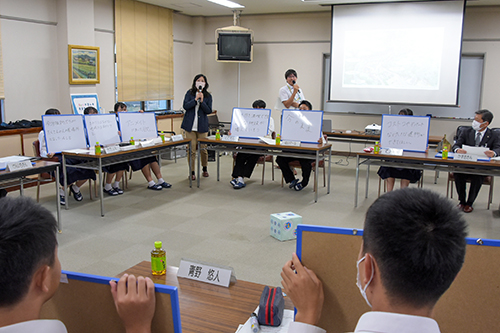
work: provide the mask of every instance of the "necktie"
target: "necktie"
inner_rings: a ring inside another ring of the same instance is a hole
[[[481,140],[481,134],[478,132],[476,136],[475,142],[475,146],[477,146],[477,148],[480,144]]]

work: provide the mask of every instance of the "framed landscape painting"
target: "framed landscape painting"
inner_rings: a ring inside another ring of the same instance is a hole
[[[99,47],[72,45],[68,45],[69,78],[69,84],[93,84],[100,83],[99,68]]]

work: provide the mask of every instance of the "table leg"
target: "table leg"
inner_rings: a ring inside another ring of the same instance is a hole
[[[56,179],[55,184],[56,196],[55,201],[56,199],[56,205],[57,217],[58,229],[59,233],[62,233],[61,216],[60,206],[59,193],[59,174],[60,176],[59,166],[56,166],[55,173]]]
[[[220,156],[218,151],[216,150],[215,149],[217,164],[217,181],[220,181]]]
[[[188,163],[188,168],[189,172],[188,175],[189,183],[189,187],[192,188],[192,180],[191,173],[192,175],[191,163]],[[192,156],[191,155],[191,145],[190,143],[186,146],[188,146],[188,157]]]
[[[368,163],[367,166],[366,179],[366,183],[365,198],[368,198],[369,180],[369,175],[370,167],[370,163]]]
[[[358,202],[358,194],[359,176],[359,163],[360,159],[359,155],[357,155],[356,160],[356,170],[355,187],[355,193],[354,202],[354,206],[356,209]]]
[[[101,215],[101,217],[104,217],[105,213],[104,211],[103,192],[103,184],[102,165],[102,159],[100,158],[97,160],[99,161],[98,166],[99,170],[98,175],[99,173],[99,184],[100,190],[99,188],[100,197]]]
[[[68,189],[67,180],[66,163],[66,159],[64,154],[62,154],[62,158],[63,166],[62,170],[63,174],[63,189],[65,197],[65,209],[68,210],[69,208],[69,204]],[[60,181],[57,178],[56,182]]]
[[[319,189],[318,186],[319,173],[318,175],[319,163],[319,151],[316,151],[315,169],[315,175],[316,175],[315,179],[315,183],[314,185],[316,190],[315,193],[315,204],[317,201]]]
[[[328,165],[329,165],[328,172],[328,185],[327,194],[331,193],[330,192],[330,188],[331,174],[331,146],[329,150]]]
[[[24,194],[24,183],[23,181],[24,177],[21,177],[20,180],[20,196],[23,196]]]

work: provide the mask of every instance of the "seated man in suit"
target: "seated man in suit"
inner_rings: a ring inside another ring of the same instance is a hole
[[[472,123],[472,128],[466,128],[461,130],[455,143],[452,148],[453,152],[458,153],[468,153],[463,149],[463,145],[485,147],[490,148],[485,153],[489,158],[500,155],[500,138],[492,130],[488,128],[493,118],[493,114],[488,110],[476,110],[474,120]],[[456,188],[459,198],[459,203],[458,207],[466,213],[473,212],[473,204],[479,192],[485,176],[466,174],[454,173]],[[466,182],[469,178],[471,182],[468,199],[466,199]]]
[[[0,199],[0,332],[5,333],[33,332],[42,333],[67,333],[65,325],[57,320],[41,320],[40,315],[43,304],[53,297],[58,287],[61,277],[61,265],[58,258],[57,229],[57,222],[50,212],[27,197]],[[140,277],[136,278],[132,275],[124,275],[117,284],[115,281],[110,282],[112,293],[118,313],[123,322],[127,333],[144,332],[151,332],[151,324],[155,309],[155,303],[154,284],[151,279]]]
[[[430,190],[406,188],[386,193],[375,201],[367,211],[364,227],[363,240],[357,262],[357,285],[363,298],[372,309],[360,317],[354,332],[405,332],[436,333],[440,332],[437,322],[431,318],[434,306],[442,295],[450,286],[463,265],[466,249],[466,221],[451,201]],[[324,298],[322,283],[313,271],[303,266],[297,256],[293,253],[293,259],[286,263],[281,273],[284,290],[297,309],[295,320],[289,327],[289,333],[322,333],[326,331],[316,326],[321,316]],[[346,274],[348,272],[336,271],[331,274]],[[330,309],[323,309],[326,314]]]

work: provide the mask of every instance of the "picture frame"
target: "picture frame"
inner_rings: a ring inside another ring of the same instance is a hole
[[[75,45],[68,45],[69,84],[95,84],[100,83],[100,68],[99,47]]]

